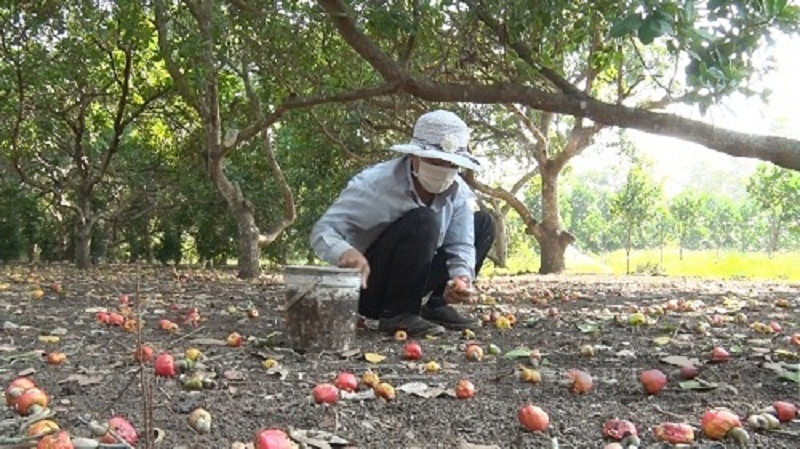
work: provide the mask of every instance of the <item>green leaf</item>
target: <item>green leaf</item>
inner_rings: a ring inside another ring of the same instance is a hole
[[[800,370],[796,370],[798,371],[784,371],[780,373],[779,378],[787,380],[800,384]]]
[[[719,387],[719,384],[706,381],[699,379],[694,379],[696,380],[683,381],[679,383],[680,388],[686,390],[704,391],[708,391],[713,390]]]
[[[508,359],[529,358],[532,353],[532,350],[525,348],[518,348],[513,350],[512,350],[503,355],[503,358]]]
[[[576,327],[583,333],[597,333],[600,331],[600,327],[598,323],[590,321],[586,321],[588,322],[576,324]]]
[[[635,13],[628,16],[622,20],[615,23],[610,30],[610,36],[614,38],[624,37],[628,35],[632,34],[640,28],[642,24],[643,18],[641,13]]]
[[[641,42],[646,45],[650,44],[658,37],[664,35],[673,34],[674,32],[672,25],[668,19],[662,15],[655,15],[648,16],[644,21],[642,25],[638,30],[638,36]]]

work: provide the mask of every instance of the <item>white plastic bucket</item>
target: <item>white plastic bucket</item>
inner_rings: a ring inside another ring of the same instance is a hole
[[[359,270],[332,267],[310,266],[285,266],[286,302],[285,308],[287,334],[290,346],[298,352],[343,351],[351,349],[356,333],[356,322],[361,283],[361,276]]]

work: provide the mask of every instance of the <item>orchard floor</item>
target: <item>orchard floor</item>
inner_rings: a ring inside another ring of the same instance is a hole
[[[629,419],[637,425],[645,448],[669,447],[653,441],[652,429],[662,421],[686,422],[697,426],[705,409],[727,406],[743,417],[778,400],[800,401],[800,384],[778,375],[782,364],[785,376],[798,378],[796,348],[786,336],[799,332],[800,284],[707,281],[682,278],[577,276],[498,277],[479,281],[482,303],[464,310],[478,318],[492,308],[516,315],[517,323],[512,330],[498,330],[494,326],[476,327],[474,340],[486,348],[493,342],[503,353],[474,363],[464,357],[465,340],[458,332],[420,341],[424,352],[422,361],[437,360],[443,369],[435,374],[422,373],[421,364],[402,361],[402,344],[370,330],[360,330],[354,344],[361,352],[299,355],[285,348],[280,308],[286,297],[281,274],[267,275],[256,281],[238,281],[231,272],[162,269],[119,266],[82,272],[69,267],[3,267],[0,282],[0,380],[2,386],[21,372],[33,373],[34,380],[50,394],[59,423],[74,435],[89,435],[85,422],[124,413],[141,431],[144,403],[137,364],[131,359],[138,335],[97,323],[95,316],[98,309],[118,310],[122,294],[131,296],[130,304],[136,309],[137,283],[144,324],[140,337],[158,350],[180,354],[191,345],[203,350],[205,371],[217,374],[218,387],[201,391],[185,391],[179,380],[154,379],[151,365],[145,366],[146,382],[153,384],[153,426],[161,430],[156,448],[229,448],[237,442],[249,442],[260,427],[330,431],[359,448],[603,448],[602,427],[608,418]],[[443,395],[427,398],[398,390],[395,402],[368,398],[342,400],[336,406],[318,406],[309,398],[313,385],[334,380],[337,373],[348,369],[359,375],[370,368],[396,387],[413,383],[446,389]],[[662,362],[666,356],[685,356],[699,364],[702,378],[712,386],[706,391],[683,389],[673,377],[659,396],[646,396],[637,380],[641,371],[656,367],[669,374],[678,367]],[[751,431],[750,447],[778,449],[800,447],[800,422],[796,421],[769,433]],[[540,384],[523,383],[514,376],[517,366],[532,362],[523,352],[516,360],[501,356],[516,348],[538,349],[542,355]],[[671,299],[692,301],[698,310],[652,315],[651,322],[636,326],[627,323],[634,307],[653,309]],[[529,401],[548,412],[551,424],[546,433],[529,433],[517,423],[517,409]],[[586,395],[573,395],[564,383],[566,370],[576,368],[592,374],[595,388]],[[212,432],[202,436],[187,425],[187,414],[200,405],[213,415]],[[733,319],[741,311],[750,322],[777,322],[784,328],[780,334],[764,335]],[[460,400],[448,395],[461,377],[472,381],[478,391],[472,400]],[[69,359],[60,366],[46,364],[35,350],[65,352]],[[727,363],[707,363],[713,347],[725,346],[732,354]],[[220,344],[234,331],[246,336],[245,346],[234,348]],[[197,306],[202,319],[196,329],[182,321],[191,306]],[[698,431],[698,448],[734,447],[733,442],[711,442]],[[160,318],[169,318],[182,326],[176,334],[162,331],[158,324]],[[701,332],[696,324],[721,314],[725,322]],[[260,362],[270,356],[279,359],[282,368],[267,372]],[[362,354],[370,351],[387,357],[373,365]],[[586,344],[596,351],[591,358],[580,354]],[[14,418],[12,412],[4,407],[0,419]],[[259,317],[247,318],[251,305],[259,311]],[[60,338],[54,342],[39,338],[55,333]],[[61,293],[53,291],[53,282],[61,283]],[[36,288],[44,290],[44,297],[36,299]]]

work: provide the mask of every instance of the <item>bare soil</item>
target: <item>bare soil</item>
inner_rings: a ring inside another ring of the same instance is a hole
[[[690,423],[698,427],[696,448],[736,447],[731,441],[711,442],[699,432],[700,416],[711,407],[728,407],[744,418],[779,399],[799,403],[797,347],[790,344],[789,336],[799,331],[800,284],[651,277],[560,276],[499,277],[479,280],[480,303],[461,310],[478,318],[492,310],[513,314],[517,322],[509,331],[491,325],[477,327],[469,340],[455,331],[436,339],[420,339],[424,354],[420,362],[402,361],[403,344],[367,328],[358,331],[356,352],[298,354],[285,346],[282,307],[286,294],[280,272],[250,282],[236,279],[233,272],[149,267],[117,266],[80,272],[68,266],[5,266],[0,274],[0,386],[22,373],[30,374],[50,394],[58,422],[74,435],[88,436],[87,422],[123,413],[144,433],[143,409],[149,401],[161,448],[229,448],[236,442],[249,442],[258,429],[266,427],[329,431],[359,448],[462,448],[477,447],[522,448],[603,448],[602,426],[611,417],[635,422],[645,448],[669,447],[653,440],[653,427],[665,421]],[[171,351],[178,359],[189,346],[204,352],[199,369],[216,380],[214,388],[187,392],[180,379],[154,378],[152,365],[141,366],[132,360],[138,333],[97,322],[97,310],[120,311],[122,295],[130,295],[129,306],[142,317],[141,339],[159,351]],[[444,394],[428,398],[400,390],[391,403],[371,397],[345,399],[333,406],[315,405],[310,395],[314,384],[333,381],[339,372],[349,370],[360,376],[369,368],[397,388],[442,387]],[[751,431],[750,447],[779,449],[800,447],[800,425],[797,420],[771,432]],[[666,356],[683,356],[698,363],[707,390],[684,389],[673,375],[679,364],[664,363]],[[551,424],[545,433],[526,432],[518,423],[516,410],[526,402],[536,404],[548,412]],[[509,358],[502,355],[519,348],[538,349],[543,358],[537,367],[544,377],[540,384],[523,383],[515,375],[519,365],[533,366],[530,357]],[[645,394],[637,378],[641,371],[657,367],[671,376],[665,390],[655,397]],[[594,378],[594,390],[581,396],[570,392],[564,374],[572,368],[586,371]],[[187,423],[187,415],[196,407],[205,407],[214,418],[211,433],[199,435]],[[462,377],[474,382],[478,394],[468,401],[454,398],[451,391]],[[463,353],[467,342],[477,342],[488,352],[483,361],[469,362]],[[36,351],[67,353],[68,359],[63,365],[49,365]],[[714,346],[722,346],[732,353],[728,362],[712,364],[709,358]],[[752,329],[753,322],[781,324],[781,333],[765,334]],[[694,311],[660,311],[671,299],[694,305]],[[243,347],[229,347],[223,343],[232,331],[245,336]],[[179,323],[180,330],[172,334],[159,328],[160,318]],[[183,320],[194,306],[202,317],[196,328]],[[433,359],[443,367],[437,374],[425,373],[421,365]],[[144,369],[144,381],[154,387],[151,401],[144,397],[139,370]],[[280,367],[267,371],[261,364],[265,358],[278,359]],[[374,365],[363,358],[368,351],[387,358]],[[631,325],[635,311],[643,311],[649,322]],[[489,343],[500,347],[501,355],[488,354]],[[15,414],[3,407],[0,419],[12,419]],[[711,321],[719,314],[723,322],[710,326],[697,324]],[[591,345],[594,356],[581,355],[581,347]],[[735,322],[738,313],[746,314],[747,322]],[[251,308],[259,310],[256,318],[247,317]],[[56,334],[58,342],[39,338]]]

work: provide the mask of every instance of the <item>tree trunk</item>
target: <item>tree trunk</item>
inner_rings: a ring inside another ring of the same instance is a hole
[[[626,274],[631,274],[630,267],[631,239],[631,232],[630,225],[628,225],[628,228],[626,234]]]
[[[85,198],[79,198],[78,203],[79,211],[76,223],[74,246],[74,258],[77,269],[85,269],[91,267],[91,244],[94,221],[92,216],[93,212],[89,195],[83,195]]]
[[[250,279],[258,277],[261,273],[259,239],[259,231],[255,221],[252,205],[244,196],[240,188],[227,177],[223,170],[223,158],[216,158],[209,161],[209,171],[212,182],[225,199],[237,224],[238,232],[238,277],[244,279]]]
[[[75,240],[75,263],[77,268],[84,269],[91,267],[91,240],[92,228],[91,221],[83,218],[78,221],[77,226]]]
[[[508,238],[506,224],[505,214],[502,208],[496,199],[491,202],[491,207],[486,209],[494,218],[493,223],[495,234],[495,239],[488,258],[493,261],[496,266],[504,268],[507,267],[508,255]]]
[[[537,239],[540,246],[540,274],[548,274],[564,272],[565,267],[565,250],[575,240],[573,236],[562,229],[562,225],[558,200],[558,182],[561,166],[548,161],[539,167],[542,179],[542,207],[541,236]]]

